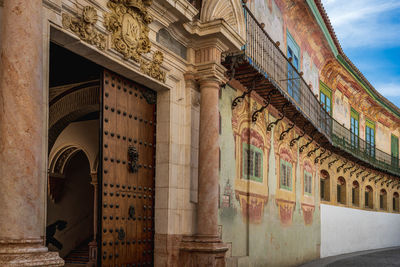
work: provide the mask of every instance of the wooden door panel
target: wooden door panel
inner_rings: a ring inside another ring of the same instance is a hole
[[[155,155],[155,107],[156,93],[151,90],[108,71],[104,71],[103,80],[103,157],[102,162],[103,166],[102,187],[101,258],[102,266],[153,266],[154,195]],[[137,156],[137,162],[129,161]],[[131,154],[127,153],[131,147]]]

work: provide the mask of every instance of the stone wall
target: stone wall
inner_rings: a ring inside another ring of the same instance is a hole
[[[341,207],[337,207],[329,205],[321,204],[321,257],[326,257],[340,254],[373,249],[396,246],[400,246],[400,214],[377,213]]]

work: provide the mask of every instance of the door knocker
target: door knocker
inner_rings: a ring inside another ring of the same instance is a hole
[[[130,206],[129,209],[129,218],[133,219],[135,215],[135,208],[132,206]]]
[[[138,162],[138,158],[139,156],[138,152],[134,146],[129,146],[128,149],[128,168],[129,172],[133,173],[137,173],[139,168]]]
[[[125,238],[125,232],[121,227],[120,230],[118,232],[118,239],[120,240],[124,240]]]

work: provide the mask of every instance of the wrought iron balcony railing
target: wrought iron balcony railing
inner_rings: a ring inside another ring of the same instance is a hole
[[[278,45],[273,41],[244,3],[243,7],[244,11],[246,24],[246,44],[242,50],[245,60],[274,87],[290,102],[313,127],[324,137],[325,142],[329,146],[352,155],[352,159],[356,161],[360,160],[374,167],[397,176],[400,176],[399,160],[369,144],[362,139],[352,134],[350,130],[346,128],[335,120],[322,106],[317,97],[310,88],[294,65],[291,58],[288,59],[284,53],[280,50]],[[306,124],[302,124],[304,130]]]

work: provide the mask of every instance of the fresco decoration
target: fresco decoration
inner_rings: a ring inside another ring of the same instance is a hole
[[[308,151],[305,151],[300,154],[300,167],[301,187],[301,198],[300,198],[303,217],[305,225],[311,225],[313,221],[313,216],[315,209],[315,203],[316,179],[316,175],[317,167],[313,160],[313,157],[308,157]],[[305,138],[299,143],[301,144],[305,144]],[[316,147],[312,147],[308,149],[311,151]]]
[[[234,190],[228,179],[227,179],[225,184],[222,189],[222,193],[220,197],[220,215],[226,218],[231,218],[235,216],[237,212],[236,208],[233,202],[234,200]]]
[[[276,181],[277,187],[275,193],[275,202],[278,207],[278,213],[282,226],[289,226],[292,224],[293,214],[296,204],[296,175],[297,153],[298,148],[297,144],[291,147],[288,140],[295,138],[295,131],[291,130],[283,141],[279,139],[281,133],[290,126],[289,125],[288,121],[284,120],[279,122],[277,126],[274,127],[274,138],[273,142],[275,154],[276,172]]]
[[[243,218],[246,219],[247,215],[250,223],[261,223],[262,221],[264,206],[268,199],[268,158],[270,147],[270,133],[266,133],[266,120],[267,112],[265,111],[260,115],[255,123],[251,121],[251,115],[253,111],[259,109],[262,105],[254,100],[250,101],[246,99],[238,106],[233,110],[232,119],[232,125],[235,139],[236,165],[236,175],[234,187],[236,199],[239,201]]]

